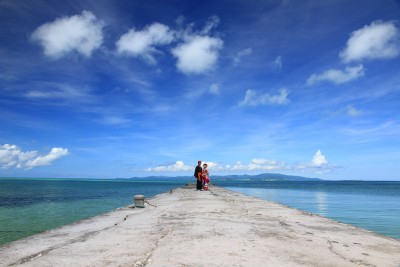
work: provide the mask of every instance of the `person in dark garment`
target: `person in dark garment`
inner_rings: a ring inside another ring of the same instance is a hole
[[[195,177],[197,181],[196,188],[198,190],[202,190],[203,184],[202,186],[202,181],[201,177],[202,169],[201,165],[202,161],[199,160],[194,172],[194,177]]]

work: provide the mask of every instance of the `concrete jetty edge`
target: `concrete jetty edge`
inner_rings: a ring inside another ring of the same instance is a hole
[[[214,186],[208,191],[197,191],[191,186],[175,189],[148,199],[144,209],[124,207],[108,213],[10,243],[0,248],[0,266],[195,266],[389,266],[400,267],[400,241],[379,235],[369,231],[312,214]]]

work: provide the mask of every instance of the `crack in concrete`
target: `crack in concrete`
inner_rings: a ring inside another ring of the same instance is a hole
[[[41,251],[32,255],[27,256],[16,262],[10,264],[7,266],[14,266],[22,264],[31,261],[33,261],[45,255],[46,255],[52,251],[71,244],[79,242],[84,242],[96,234],[105,230],[108,230],[118,225],[124,221],[126,221],[129,216],[130,215],[126,215],[123,220],[111,226],[98,230],[89,232],[72,239],[67,242],[64,242],[58,245],[52,246],[47,249]]]
[[[155,245],[153,249],[144,255],[147,256],[144,260],[140,260],[136,262],[135,261],[134,267],[144,267],[148,264],[152,262],[152,260],[151,258],[153,254],[159,247],[159,245],[160,241],[170,234],[172,233],[172,229],[168,229],[166,233],[162,234],[159,238],[155,240]]]

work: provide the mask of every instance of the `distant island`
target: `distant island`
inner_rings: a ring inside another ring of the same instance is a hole
[[[211,176],[213,181],[230,180],[253,180],[274,181],[323,181],[322,179],[316,178],[311,178],[299,176],[286,175],[277,173],[261,173],[263,174],[251,175],[246,174],[240,175],[215,175]],[[189,180],[194,180],[194,176],[149,176],[147,177],[137,177],[125,178],[124,180],[128,179],[131,180]]]

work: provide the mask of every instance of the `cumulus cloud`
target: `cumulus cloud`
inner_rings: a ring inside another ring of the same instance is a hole
[[[323,81],[327,81],[338,84],[341,84],[349,82],[363,76],[364,74],[364,69],[363,65],[357,65],[359,66],[350,67],[346,67],[344,71],[343,70],[333,69],[328,70],[320,74],[312,74],[308,79],[306,84],[310,86],[318,83]]]
[[[150,171],[159,172],[181,172],[192,171],[194,170],[194,166],[192,166],[184,165],[186,164],[182,161],[177,161],[173,164],[169,165],[162,165],[152,168],[147,168],[146,171],[152,172]]]
[[[217,37],[203,36],[198,35],[196,36],[192,36],[187,38],[185,42],[179,45],[172,50],[172,54],[177,58],[177,65],[178,70],[185,74],[202,74],[207,72],[211,70],[216,66],[219,56],[219,52],[223,46],[223,41]]]
[[[207,161],[203,161],[203,164],[207,163],[209,170],[214,172],[219,171],[264,171],[281,170],[287,168],[284,163],[281,163],[274,160],[264,159],[252,159],[247,165],[239,161],[232,165],[221,165],[216,162]],[[182,172],[193,171],[195,167],[194,165],[189,165],[191,166],[185,165],[184,161],[176,161],[176,163],[169,165],[158,166],[153,168],[147,168],[146,171],[163,172]]]
[[[156,60],[153,54],[162,53],[155,48],[158,46],[167,45],[174,41],[174,33],[168,26],[158,23],[153,23],[152,25],[148,26],[141,31],[136,31],[135,29],[131,29],[126,33],[120,37],[120,38],[116,43],[117,49],[117,53],[126,55],[134,57],[140,57],[144,59],[147,63],[152,64],[156,64]]]
[[[367,59],[387,59],[397,57],[400,53],[400,33],[393,22],[374,21],[371,24],[353,32],[350,37],[344,50],[340,52],[340,57],[345,63]]]
[[[302,163],[298,164],[293,167],[294,170],[298,170],[303,172],[318,173],[320,174],[325,173],[331,172],[334,168],[334,166],[330,164],[329,163],[326,158],[319,149],[318,149],[316,153],[314,155],[310,163]]]
[[[43,24],[35,30],[31,36],[31,40],[38,43],[43,47],[45,55],[51,58],[57,59],[71,52],[75,51],[87,57],[91,56],[92,52],[101,46],[103,39],[102,30],[104,23],[96,18],[92,12],[84,11],[79,15],[68,17],[59,18],[52,22]]]
[[[319,148],[310,161],[305,163],[292,164],[270,159],[256,158],[251,159],[250,162],[246,163],[239,161],[231,165],[228,164],[224,165],[217,162],[207,161],[202,162],[208,164],[208,168],[212,173],[219,172],[252,172],[261,171],[265,172],[274,171],[296,171],[319,174],[330,172],[337,167],[331,164],[330,164]],[[195,165],[187,165],[182,161],[176,161],[175,163],[167,165],[162,165],[155,167],[145,169],[145,171],[152,172],[193,172]]]
[[[325,157],[319,149],[318,149],[313,158],[311,162],[312,166],[319,167],[320,167],[327,164],[328,162]]]
[[[279,93],[280,94],[274,95],[270,95],[266,93],[258,93],[254,90],[250,89],[247,90],[244,99],[239,104],[240,107],[247,106],[269,105],[283,105],[288,103],[289,99],[287,98],[289,93],[287,89],[283,88],[282,88]]]
[[[247,48],[242,50],[237,53],[233,60],[234,60],[234,64],[235,66],[239,64],[241,62],[242,58],[246,56],[251,55],[253,51],[252,52],[252,48]]]
[[[27,151],[25,152],[15,145],[5,144],[0,147],[0,168],[5,169],[12,167],[28,169],[39,166],[50,165],[52,164],[52,162],[65,156],[69,154],[68,149],[60,148],[52,148],[50,152],[46,155],[39,155],[37,151]]]

